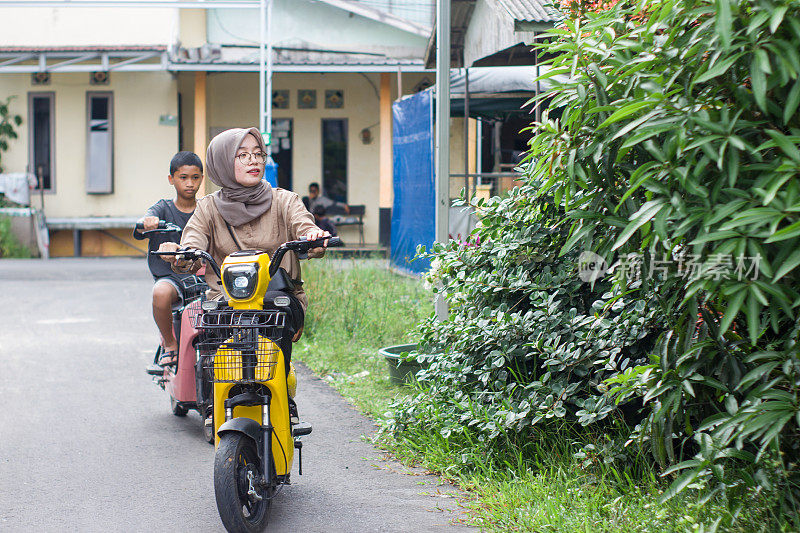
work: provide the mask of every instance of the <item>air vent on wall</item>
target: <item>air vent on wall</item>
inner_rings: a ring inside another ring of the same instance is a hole
[[[49,85],[51,80],[50,73],[48,72],[36,72],[31,74],[31,81],[32,85]]]
[[[99,72],[92,72],[90,76],[90,85],[109,85],[110,74],[107,72],[101,71]]]

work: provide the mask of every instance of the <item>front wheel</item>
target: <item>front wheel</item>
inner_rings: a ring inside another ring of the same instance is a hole
[[[250,437],[240,433],[227,433],[221,436],[220,443],[215,456],[214,473],[214,481],[216,501],[220,517],[227,531],[233,533],[254,533],[262,531],[268,522],[273,485],[271,479],[266,488],[261,483],[263,470],[259,460],[256,444]]]

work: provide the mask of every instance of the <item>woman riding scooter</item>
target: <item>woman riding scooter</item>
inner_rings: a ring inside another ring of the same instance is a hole
[[[272,188],[263,178],[267,151],[262,138],[256,128],[241,129],[237,128],[224,131],[213,138],[208,147],[206,161],[206,176],[222,189],[197,201],[196,209],[183,231],[180,246],[174,243],[162,243],[159,252],[171,252],[188,248],[208,251],[217,263],[221,265],[226,256],[238,251],[252,249],[262,250],[271,255],[285,242],[303,238],[309,241],[330,237],[329,233],[318,228],[297,194],[280,188]],[[300,264],[295,254],[286,254],[280,264],[297,283],[293,297],[297,299],[303,315],[309,303],[300,282]],[[175,256],[163,256],[172,266],[173,270],[180,273],[193,272],[200,268],[200,261],[190,263]],[[222,297],[220,279],[212,270],[207,270],[205,275],[209,288],[208,298]],[[293,326],[297,332],[292,340],[296,342],[302,334],[302,316],[294,318],[298,323]],[[309,257],[321,257],[325,252],[324,247],[309,250]],[[291,353],[285,353],[288,360]]]

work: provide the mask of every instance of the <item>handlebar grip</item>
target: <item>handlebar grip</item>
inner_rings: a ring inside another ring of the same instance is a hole
[[[330,238],[328,243],[328,247],[335,247],[343,245],[341,239],[337,236],[336,237],[332,237]]]
[[[139,231],[142,231],[144,228],[144,224],[140,222],[137,222],[135,225],[135,229]]]

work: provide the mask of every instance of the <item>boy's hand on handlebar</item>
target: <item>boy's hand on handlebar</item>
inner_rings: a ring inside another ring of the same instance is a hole
[[[323,238],[327,238],[331,237],[330,232],[317,228],[319,229],[310,230],[304,237],[305,239],[310,241],[317,240]],[[325,252],[325,248],[328,244],[328,240],[325,240],[323,247],[315,248],[308,251],[308,256],[312,258],[319,258],[324,256]]]
[[[155,216],[147,216],[142,218],[137,222],[142,224],[144,231],[149,231],[157,229],[159,222],[159,218]]]

